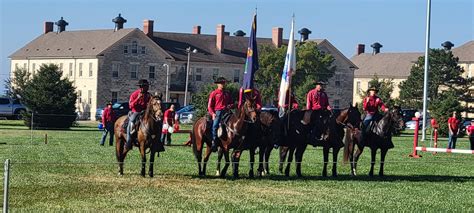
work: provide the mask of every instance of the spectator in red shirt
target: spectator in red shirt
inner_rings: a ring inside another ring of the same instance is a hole
[[[232,99],[230,93],[224,90],[224,86],[227,81],[224,77],[220,77],[213,83],[217,84],[217,89],[211,92],[208,101],[208,111],[213,121],[211,132],[212,132],[212,144],[211,149],[213,152],[217,151],[217,130],[219,126],[222,116],[225,110],[233,107],[232,103]]]
[[[110,131],[109,145],[111,146],[113,145],[114,129],[113,131],[114,125],[115,117],[114,113],[112,109],[112,103],[110,102],[108,102],[106,108],[104,108],[102,115],[102,122],[104,129],[102,137],[100,144],[102,146],[104,145],[107,135]]]
[[[466,132],[469,138],[470,142],[470,149],[473,150],[474,150],[474,120],[471,120],[470,125],[466,127]]]
[[[448,119],[449,138],[448,139],[448,149],[455,149],[457,140],[457,137],[459,133],[459,125],[460,121],[456,118],[456,111],[454,111],[453,114],[453,116]]]
[[[166,141],[166,145],[170,145],[171,143],[171,133],[168,131],[170,127],[173,127],[174,129],[175,119],[175,106],[173,105],[171,105],[169,109],[165,111],[164,116],[164,120],[163,125],[169,126],[168,127],[168,128],[165,132],[167,133],[162,133],[161,140],[162,143],[165,144],[165,139]]]
[[[128,115],[129,117],[129,124],[127,130],[127,138],[126,147],[128,150],[132,149],[131,132],[133,128],[133,126],[137,117],[142,111],[146,109],[148,103],[151,97],[151,95],[148,91],[149,87],[149,82],[145,79],[140,79],[137,85],[139,88],[131,94],[129,102],[130,111]]]

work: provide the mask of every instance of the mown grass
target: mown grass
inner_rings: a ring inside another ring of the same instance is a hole
[[[207,178],[197,177],[197,167],[190,147],[178,146],[169,146],[156,161],[154,178],[142,178],[139,174],[140,161],[136,149],[126,158],[125,173],[123,177],[118,177],[113,147],[98,145],[101,135],[96,127],[96,123],[84,123],[68,131],[46,130],[35,130],[31,137],[31,131],[16,121],[0,121],[0,143],[7,143],[0,146],[0,160],[12,159],[9,203],[12,211],[142,211],[177,211],[181,210],[204,211],[253,211],[257,210],[274,211],[439,211],[474,212],[474,156],[468,155],[439,153],[435,155],[428,153],[422,153],[423,157],[419,159],[408,158],[412,148],[412,136],[406,134],[394,139],[395,147],[387,155],[385,171],[386,177],[369,178],[367,174],[369,169],[369,150],[365,150],[359,165],[359,177],[349,177],[349,165],[341,164],[342,154],[339,155],[338,178],[321,178],[322,164],[322,148],[309,148],[306,152],[303,161],[303,178],[296,178],[293,166],[290,178],[277,173],[277,151],[272,153],[271,175],[261,178],[248,179],[248,151],[243,154],[240,169],[241,178],[236,180],[231,178],[221,179],[214,177],[216,156],[212,154],[207,173]],[[173,138],[173,144],[181,144],[188,140],[188,135],[176,134]],[[468,148],[467,139],[459,139],[458,148]],[[438,146],[445,147],[447,142],[443,138]],[[44,144],[44,134],[48,134],[48,143]]]

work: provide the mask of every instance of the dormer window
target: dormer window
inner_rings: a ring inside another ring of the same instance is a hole
[[[142,54],[146,54],[146,46],[141,46],[140,49],[141,49],[140,53]]]
[[[129,49],[128,45],[123,45],[123,52],[124,54],[128,54],[129,53]]]

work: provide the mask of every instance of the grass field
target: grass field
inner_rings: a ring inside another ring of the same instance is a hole
[[[236,180],[231,178],[221,179],[214,177],[216,155],[212,155],[206,178],[197,177],[197,167],[190,147],[178,146],[169,146],[156,161],[154,178],[142,178],[139,174],[139,157],[135,148],[126,160],[124,177],[118,177],[113,146],[98,146],[101,134],[96,127],[96,123],[83,123],[69,131],[37,130],[33,133],[16,121],[0,121],[0,143],[7,143],[0,145],[0,160],[12,159],[9,204],[12,212],[23,211],[43,212],[48,211],[175,211],[186,210],[207,212],[212,211],[362,211],[378,212],[383,211],[425,211],[474,212],[474,156],[470,155],[437,153],[439,154],[423,153],[422,159],[412,159],[407,157],[412,148],[412,135],[403,135],[394,139],[395,148],[388,152],[385,169],[386,178],[368,178],[370,152],[365,151],[360,160],[358,177],[349,177],[349,165],[338,164],[339,178],[321,178],[322,164],[322,148],[309,148],[306,152],[303,161],[303,178],[295,178],[294,166],[290,178],[277,173],[276,152],[272,153],[271,175],[262,178],[248,179],[248,152],[244,152],[240,169],[241,178]],[[181,144],[188,139],[188,135],[176,134],[173,138],[173,144]],[[460,139],[457,146],[464,149],[468,149],[468,140]],[[440,141],[440,147],[446,147],[446,139]],[[44,134],[48,134],[48,143],[44,144]],[[343,159],[340,153],[339,162]],[[1,175],[3,180],[3,165]]]

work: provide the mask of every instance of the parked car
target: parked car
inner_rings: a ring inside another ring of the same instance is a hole
[[[403,109],[402,108],[401,113],[402,111],[403,121],[406,123],[413,120],[412,119],[414,116],[415,118],[415,113],[419,110],[411,109]]]
[[[0,98],[0,117],[5,117],[8,119],[21,119],[22,117],[21,113],[26,112],[26,107],[20,103],[21,102],[17,99],[12,99],[7,97],[4,97]]]
[[[193,119],[195,118],[195,113],[196,111],[194,106],[192,105],[188,105],[176,111],[176,112],[178,116],[179,122],[183,124],[188,124],[193,123]]]
[[[471,119],[467,118],[465,119],[464,119],[462,123],[460,125],[460,135],[458,136],[463,137],[467,134],[466,133],[467,126],[469,126],[471,122],[471,120],[474,120],[474,119]]]
[[[112,105],[112,109],[114,113],[116,118],[118,118],[124,115],[127,115],[130,109],[129,108],[129,103],[127,102],[117,102]],[[95,117],[97,121],[101,121],[104,107],[97,109]]]
[[[406,122],[405,123],[405,129],[415,129],[416,125],[416,121],[411,120]],[[431,125],[430,119],[427,119],[426,128],[429,128]],[[419,128],[421,131],[422,127],[422,123],[423,123],[422,119],[420,119],[419,124]]]

